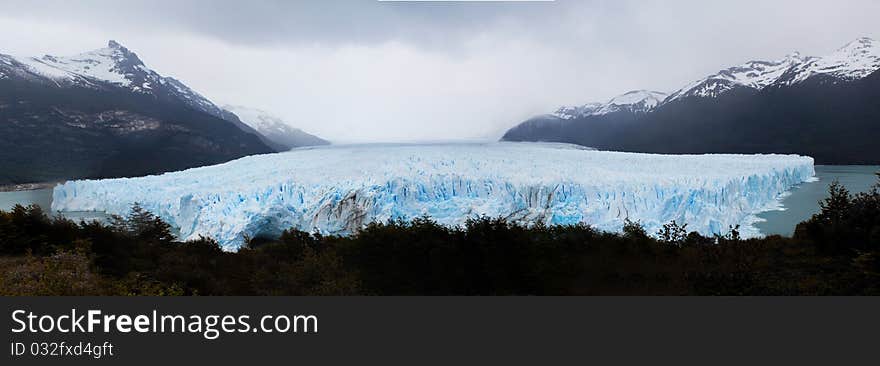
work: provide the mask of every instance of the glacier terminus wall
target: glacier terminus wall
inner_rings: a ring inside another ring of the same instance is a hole
[[[237,250],[247,237],[276,236],[288,228],[345,236],[372,222],[428,216],[444,225],[457,226],[476,216],[502,217],[522,224],[588,224],[602,230],[619,231],[626,219],[641,222],[651,234],[672,219],[704,234],[726,233],[730,226],[740,225],[744,237],[761,234],[750,225],[757,220],[755,214],[777,208],[779,198],[791,188],[814,177],[813,158],[791,155],[663,155],[594,151],[567,144],[518,143],[473,143],[469,144],[369,145],[347,145],[296,149],[283,153],[247,157],[223,164],[148,177],[67,182],[54,188],[52,209],[56,211],[98,211],[124,216],[135,202],[173,225],[183,241],[203,235],[217,239],[226,250]]]

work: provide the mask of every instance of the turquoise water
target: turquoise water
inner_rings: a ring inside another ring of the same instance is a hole
[[[763,234],[768,235],[775,234],[789,236],[793,234],[797,224],[808,219],[819,210],[819,202],[827,198],[827,188],[834,180],[838,181],[852,193],[869,191],[874,184],[878,182],[875,172],[880,171],[880,166],[816,166],[816,176],[819,181],[802,184],[791,191],[791,195],[783,199],[782,204],[786,211],[773,211],[760,214],[757,216],[767,221],[754,224]]]
[[[819,181],[802,184],[794,189],[782,202],[785,211],[772,211],[757,215],[766,221],[754,225],[764,234],[769,235],[776,234],[788,236],[792,235],[797,224],[809,218],[819,210],[818,203],[826,197],[828,185],[836,179],[852,192],[866,192],[878,181],[874,173],[880,171],[880,166],[816,166],[816,175]],[[0,192],[0,210],[9,210],[16,204],[28,205],[37,204],[47,210],[51,204],[52,189],[14,192]],[[84,219],[102,219],[107,217],[99,213],[64,213],[67,217],[75,220]]]
[[[43,210],[49,212],[52,200],[52,189],[41,189],[39,190],[8,192],[0,192],[0,210],[9,211],[17,204],[25,206],[36,204],[40,206]],[[88,221],[93,220],[105,221],[110,217],[106,214],[94,212],[65,212],[64,216],[69,219],[76,221],[80,220],[84,220]]]

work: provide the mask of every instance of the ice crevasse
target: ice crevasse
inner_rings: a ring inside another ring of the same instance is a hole
[[[467,219],[480,216],[501,217],[523,224],[588,224],[601,230],[620,231],[625,219],[640,222],[652,234],[671,220],[688,224],[688,229],[705,234],[725,233],[733,225],[740,225],[743,236],[755,236],[760,234],[751,224],[758,220],[755,214],[778,207],[780,197],[794,186],[811,179],[815,175],[813,158],[794,155],[664,155],[595,151],[565,144],[519,143],[474,143],[470,144],[354,145],[296,149],[282,153],[247,157],[219,165],[139,178],[71,181],[54,187],[52,209],[58,211],[98,211],[124,216],[135,202],[175,226],[184,241],[201,235],[214,238],[227,250],[237,250],[248,237],[275,236],[290,228],[326,234],[349,235],[370,222],[428,216],[443,225],[462,226]]]

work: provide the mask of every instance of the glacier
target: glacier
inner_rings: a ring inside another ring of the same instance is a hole
[[[203,235],[217,239],[226,250],[236,250],[249,238],[278,235],[289,228],[335,235],[349,235],[370,222],[429,216],[442,225],[457,226],[476,216],[502,217],[523,224],[587,224],[606,231],[620,231],[625,219],[640,222],[652,234],[670,220],[688,224],[688,229],[705,234],[726,233],[730,226],[740,225],[744,237],[761,235],[751,224],[758,222],[757,213],[779,208],[779,198],[794,186],[811,179],[815,175],[813,158],[794,155],[665,155],[598,151],[566,144],[494,142],[488,143],[382,144],[301,148],[282,153],[246,157],[223,164],[140,178],[71,181],[54,187],[52,209],[59,212],[88,211],[125,215],[135,201],[174,226],[180,239],[187,240]]]

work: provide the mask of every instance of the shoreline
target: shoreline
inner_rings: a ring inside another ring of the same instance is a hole
[[[30,191],[55,188],[53,187],[60,183],[52,182],[44,182],[40,183],[30,183],[20,184],[0,185],[0,192],[11,192]]]

